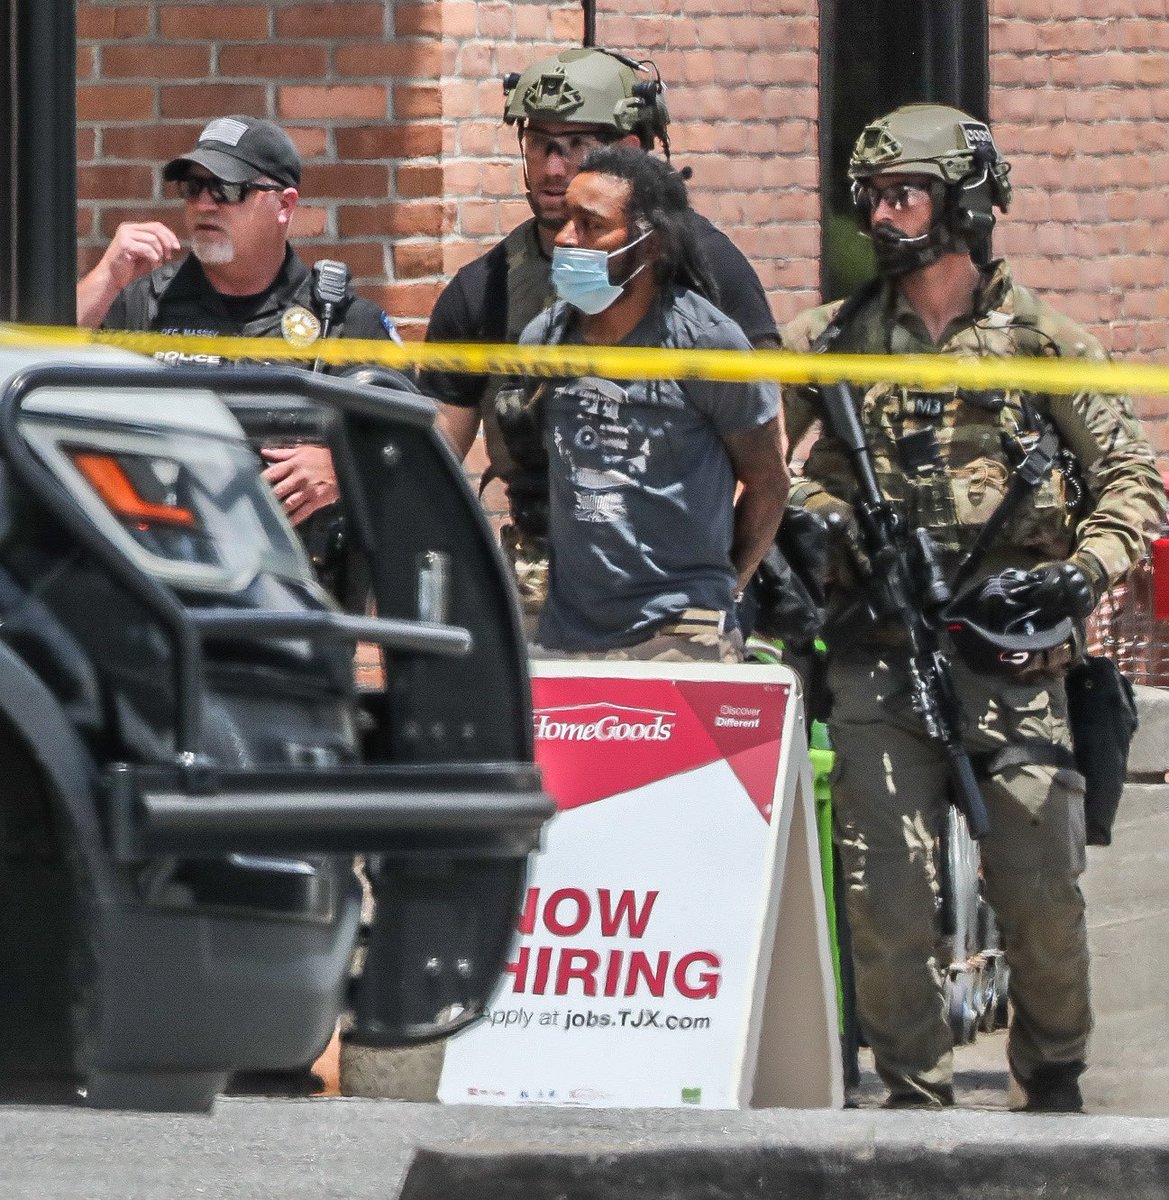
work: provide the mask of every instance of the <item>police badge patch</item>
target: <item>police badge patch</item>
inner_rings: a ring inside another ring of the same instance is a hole
[[[286,309],[281,318],[281,329],[284,340],[295,347],[307,347],[317,340],[321,333],[321,323],[313,313],[303,306],[294,306]]]

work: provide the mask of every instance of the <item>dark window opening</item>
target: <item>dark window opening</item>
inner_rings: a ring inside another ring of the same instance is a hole
[[[849,193],[847,166],[856,139],[867,122],[903,104],[924,100],[952,105],[986,121],[988,117],[988,0],[821,0],[820,37],[821,284],[824,300],[846,296],[875,272],[869,243],[859,233]]]

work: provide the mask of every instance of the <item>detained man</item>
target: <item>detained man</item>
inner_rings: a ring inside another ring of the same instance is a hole
[[[774,538],[788,488],[777,389],[773,384],[586,378],[546,382],[517,390],[516,405],[540,426],[549,463],[550,589],[536,632],[535,655],[734,662],[742,658],[742,638],[733,616],[738,596]],[[685,182],[669,165],[630,147],[614,146],[591,151],[566,191],[567,222],[556,237],[551,276],[560,300],[526,327],[520,343],[750,350],[742,330],[706,298],[708,276],[692,235]]]

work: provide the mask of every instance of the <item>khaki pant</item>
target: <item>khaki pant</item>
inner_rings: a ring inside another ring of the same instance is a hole
[[[644,641],[630,646],[603,651],[570,652],[550,649],[534,644],[529,647],[531,657],[582,660],[740,663],[744,662],[744,642],[738,630],[724,631],[724,614],[704,609],[689,609]]]
[[[828,680],[834,698],[829,727],[837,754],[833,788],[835,832],[843,862],[861,1024],[893,1101],[949,1102],[952,1098],[952,1045],[938,961],[936,838],[947,809],[949,774],[944,754],[925,735],[908,702],[908,679],[896,652],[851,652],[830,662]],[[1007,1052],[1015,1074],[1025,1081],[1042,1065],[1084,1061],[1091,1026],[1086,919],[1078,879],[1086,866],[1082,778],[1073,771],[1028,764],[1006,768],[981,784],[992,827],[980,846],[987,893],[1003,932],[1013,1012]],[[1070,744],[1061,676],[1019,682],[979,676],[956,664],[953,676],[966,713],[964,740],[971,753],[990,751],[1025,738]]]
[[[530,644],[530,655],[535,658],[600,659],[615,661],[693,661],[739,663],[744,662],[744,642],[739,631],[723,632],[724,617],[713,610],[689,609],[676,620],[662,627],[650,638],[638,644],[605,652],[561,652]],[[501,546],[512,567],[519,597],[523,630],[529,644],[533,641],[540,614],[547,599],[550,575],[546,538],[525,538],[515,525],[504,525],[500,532]]]

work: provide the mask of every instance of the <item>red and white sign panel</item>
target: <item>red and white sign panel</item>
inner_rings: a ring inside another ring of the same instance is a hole
[[[559,812],[548,828],[517,922],[518,941],[486,1021],[448,1042],[439,1095],[447,1103],[737,1107],[750,1103],[793,812],[812,798],[790,753],[794,735],[803,753],[802,715],[794,677],[785,668],[626,663],[533,663],[536,756]],[[802,952],[826,993],[813,1003],[831,1003],[831,975],[820,897],[821,928]],[[835,1044],[835,1014],[825,1017],[827,1039]],[[818,886],[818,873],[805,868],[806,886]],[[830,1086],[819,1103],[832,1103]]]

